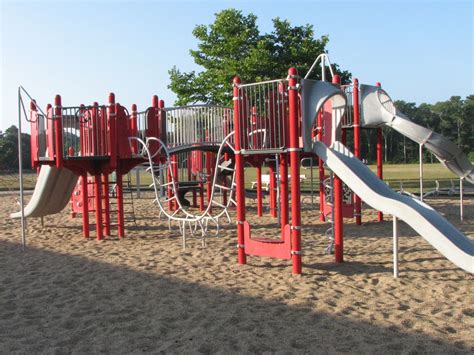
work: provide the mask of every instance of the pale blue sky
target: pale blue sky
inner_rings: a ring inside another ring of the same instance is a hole
[[[287,19],[294,25],[313,24],[317,36],[328,34],[331,40],[328,47],[330,57],[365,83],[380,81],[393,98],[418,102],[434,102],[447,99],[454,94],[464,96],[474,93],[473,32],[474,5],[472,1],[265,1],[75,1],[17,1],[1,0],[1,53],[0,129],[4,129],[17,122],[17,87],[21,84],[34,96],[43,108],[58,93],[62,95],[64,105],[90,104],[94,101],[105,102],[109,91],[114,91],[118,101],[128,107],[135,102],[141,110],[149,106],[152,94],[157,94],[169,105],[173,105],[174,95],[167,87],[169,81],[168,70],[174,65],[184,71],[198,69],[190,59],[189,48],[195,48],[197,43],[191,33],[195,25],[212,23],[216,12],[231,7],[256,14],[261,32],[269,32],[272,27],[271,19],[278,16]]]

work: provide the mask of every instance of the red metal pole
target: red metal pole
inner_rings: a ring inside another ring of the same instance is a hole
[[[359,97],[359,86],[358,79],[354,79],[353,86],[353,112],[354,142],[354,154],[359,160],[361,157],[361,152],[360,139],[361,135],[360,120]],[[361,200],[358,195],[354,195],[355,197],[355,208],[356,224],[360,226],[362,221],[361,208]]]
[[[240,78],[236,76],[233,81],[234,117],[234,128],[235,134],[234,139],[236,154],[235,153],[236,195],[237,223],[238,255],[238,264],[246,264],[246,260],[244,236],[244,224],[246,216],[245,215],[245,186],[244,165],[244,161],[243,157],[240,153],[241,146],[240,145],[240,138],[241,134],[240,130],[239,109],[239,104],[242,99],[239,95],[239,90]]]
[[[292,224],[291,228],[292,260],[293,266],[291,271],[295,274],[301,274],[302,270],[301,259],[301,226],[300,203],[300,182],[299,178],[300,172],[300,150],[299,143],[298,120],[298,103],[297,80],[297,70],[293,68],[288,69],[289,83],[289,128],[290,142],[289,146],[291,170],[291,194]]]
[[[259,161],[256,169],[257,191],[257,214],[260,218],[263,214],[263,210],[262,191],[262,166],[260,161]]]
[[[270,185],[270,213],[272,217],[277,217],[277,209],[276,188],[276,175],[275,171],[276,165],[276,160],[275,162],[275,167],[272,165],[270,165],[274,163],[270,163],[269,170],[270,182],[269,187]]]
[[[89,237],[89,193],[87,177],[87,173],[83,173],[83,174],[81,178],[82,202],[81,200],[82,206],[82,211],[83,231],[83,238],[85,239]]]
[[[96,239],[99,240],[103,239],[102,214],[101,184],[101,174],[94,176],[95,180],[95,208],[96,230]]]
[[[55,141],[56,167],[61,168],[63,164],[63,140],[62,117],[62,111],[61,96],[56,94],[55,98],[54,119],[55,137]]]
[[[334,175],[333,183],[334,197],[334,242],[335,258],[337,263],[343,262],[343,222],[342,203],[343,197],[342,180],[336,175]],[[336,84],[340,84],[340,78],[338,75],[334,75],[332,82]],[[334,126],[333,129],[337,129]]]
[[[321,221],[325,221],[324,210],[324,170],[323,161],[318,156],[319,183],[319,190],[320,212],[320,219]],[[323,125],[322,114],[320,110],[317,115],[317,132],[318,130],[317,137],[320,142],[322,139],[322,123]]]
[[[117,202],[118,224],[118,237],[120,238],[124,237],[124,218],[123,197],[123,180],[122,173],[118,170],[116,170],[116,186]]]
[[[173,176],[175,181],[176,191],[174,192],[178,193],[179,185],[178,166],[178,156],[176,155],[174,155],[171,157],[173,165],[172,163]],[[177,200],[178,196],[174,196],[176,197],[175,201],[174,199],[173,210],[177,210],[178,208],[178,202]]]
[[[377,157],[377,175],[382,181],[383,179],[383,139],[382,128],[380,127],[378,128],[377,129],[377,143],[376,147]],[[378,220],[379,222],[383,221],[383,213],[379,211],[378,214]],[[378,81],[375,86],[381,87],[381,85]]]
[[[137,137],[138,136],[137,115],[137,106],[136,104],[132,104],[131,111],[131,121],[130,123],[131,133],[133,137]],[[136,140],[132,140],[131,149],[133,154],[137,154],[138,152],[138,143]]]
[[[110,144],[109,145],[110,163],[110,167],[114,170],[117,166],[117,155],[118,150],[117,143],[116,121],[116,114],[115,97],[114,93],[109,93],[109,99],[108,97],[109,105],[108,119],[109,135],[109,140]]]
[[[104,212],[104,235],[109,236],[110,236],[110,210],[109,189],[109,179],[108,174],[103,173],[103,190]]]
[[[286,153],[284,153],[280,155],[280,204],[281,208],[280,213],[281,229],[282,237],[283,235],[285,226],[289,223],[289,215],[288,184],[288,158]]]

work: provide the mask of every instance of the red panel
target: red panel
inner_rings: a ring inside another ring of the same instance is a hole
[[[251,237],[250,226],[248,222],[243,221],[245,248],[245,253],[248,255],[264,256],[290,260],[291,258],[291,230],[290,225],[286,225],[281,239],[274,239],[263,237]]]

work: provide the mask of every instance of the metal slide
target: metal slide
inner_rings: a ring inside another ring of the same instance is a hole
[[[340,142],[335,142],[330,148],[321,142],[314,142],[312,151],[319,156],[327,165],[337,175],[359,196],[370,206],[385,213],[390,214],[404,221],[448,259],[459,267],[470,273],[474,273],[474,242],[462,233],[430,206],[416,199],[399,194],[392,190],[358,159]]]
[[[78,180],[78,176],[68,169],[64,168],[59,169],[48,165],[42,165],[40,171],[34,191],[30,201],[24,210],[24,217],[41,217],[52,214],[58,213],[64,209],[70,200],[71,195]],[[21,218],[21,211],[10,215],[11,218]]]
[[[461,178],[465,178],[469,183],[474,183],[474,168],[470,161],[460,148],[445,137],[427,128],[421,126],[414,123],[394,106],[393,102],[387,93],[379,87],[368,85],[360,85],[361,96],[362,122],[363,127],[377,127],[383,125],[388,125],[400,133],[418,143],[422,144],[436,156],[440,162],[455,174]]]

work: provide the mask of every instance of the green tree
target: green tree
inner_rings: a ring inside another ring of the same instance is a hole
[[[244,83],[286,77],[288,68],[294,66],[299,70],[299,74],[304,76],[316,57],[324,51],[329,40],[328,35],[315,39],[313,25],[293,26],[287,21],[276,17],[273,21],[273,32],[266,34],[261,34],[256,23],[257,17],[253,14],[244,15],[241,11],[234,9],[226,9],[216,14],[214,23],[207,25],[198,25],[193,29],[193,34],[199,42],[197,50],[191,50],[190,53],[195,63],[202,67],[202,71],[181,72],[176,66],[169,71],[171,83],[169,87],[177,96],[176,105],[183,105],[191,103],[230,104],[232,97],[232,80],[235,75],[239,75]],[[340,74],[344,83],[350,79],[350,72],[340,70],[338,66],[334,65],[336,72]],[[314,78],[319,78],[320,70],[315,70]]]
[[[0,138],[0,172],[6,172],[18,170],[18,128],[15,126],[10,126],[4,133]],[[31,164],[30,157],[31,153],[30,142],[30,135],[22,132],[22,152],[23,154],[22,165],[24,169],[31,169]]]

